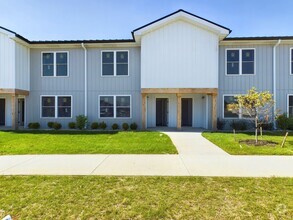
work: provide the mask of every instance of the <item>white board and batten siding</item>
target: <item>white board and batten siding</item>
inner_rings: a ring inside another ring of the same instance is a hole
[[[177,20],[142,36],[141,43],[141,88],[218,88],[218,59],[219,37],[217,34],[203,28],[182,20]]]
[[[29,90],[29,81],[30,83],[29,74],[29,48],[20,44],[20,43],[14,41],[12,35],[0,31],[0,89],[14,89]]]

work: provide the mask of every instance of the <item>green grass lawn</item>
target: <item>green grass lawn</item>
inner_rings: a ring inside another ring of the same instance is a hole
[[[33,154],[176,154],[177,150],[168,136],[158,132],[102,132],[80,131],[0,131],[0,155]]]
[[[281,144],[283,140],[284,134],[283,132],[268,132],[264,133],[263,138],[259,137],[259,140],[263,140],[272,141],[278,144],[274,146],[250,146],[239,142],[239,141],[249,139],[254,139],[254,133],[237,133],[234,140],[234,133],[222,132],[205,132],[201,135],[209,140],[230,154],[235,155],[293,155],[293,132],[289,133],[287,139],[283,148],[281,148]]]
[[[85,177],[23,176],[1,176],[0,181],[0,219],[9,213],[13,219],[293,219],[293,179],[285,178],[220,178],[198,177],[99,177],[89,176]]]

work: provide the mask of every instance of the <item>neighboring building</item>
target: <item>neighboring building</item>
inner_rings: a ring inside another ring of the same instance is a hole
[[[234,100],[233,95],[246,93],[253,85],[260,90],[267,90],[275,94],[276,108],[293,116],[293,37],[261,37],[231,38],[227,37],[232,30],[182,10],[180,10],[132,31],[133,39],[121,40],[42,41],[30,41],[6,28],[0,28],[0,126],[12,127],[25,126],[30,122],[40,122],[44,129],[49,121],[60,121],[64,128],[80,114],[87,115],[90,122],[97,121],[104,121],[110,125],[114,123],[135,122],[142,128],[161,126],[175,127],[188,126],[210,129],[216,127],[217,119],[232,119],[240,117],[226,110],[226,105]]]

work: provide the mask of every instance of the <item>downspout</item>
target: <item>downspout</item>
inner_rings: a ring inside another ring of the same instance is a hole
[[[85,82],[84,87],[85,91],[84,92],[84,99],[85,103],[84,110],[84,115],[87,116],[87,98],[88,94],[86,93],[88,93],[87,84],[87,50],[85,46],[84,47],[84,43],[81,44],[81,45],[84,50],[84,61],[85,65],[84,70],[84,78]]]
[[[274,129],[276,129],[276,123],[275,119],[276,113],[276,49],[279,45],[281,43],[281,39],[280,38],[274,46],[273,49],[273,95],[274,105],[273,109],[274,125]]]

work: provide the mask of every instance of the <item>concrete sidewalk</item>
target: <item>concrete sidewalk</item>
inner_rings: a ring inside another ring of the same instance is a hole
[[[3,175],[135,175],[168,176],[223,176],[246,177],[269,177],[273,176],[284,177],[293,177],[293,156],[232,156],[223,151],[213,144],[202,137],[200,132],[164,132],[169,135],[177,148],[179,153],[178,155],[39,155],[7,156],[0,156],[0,174]]]

